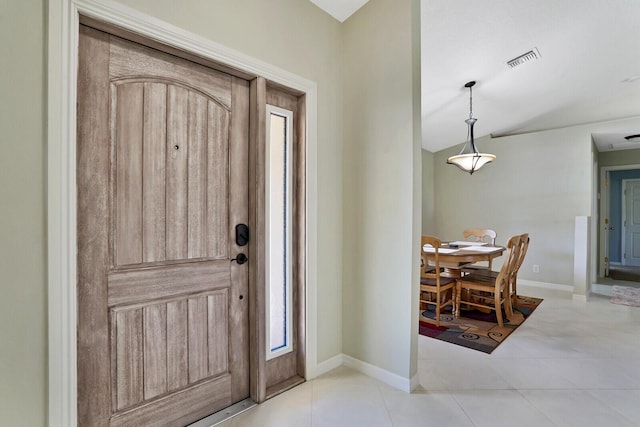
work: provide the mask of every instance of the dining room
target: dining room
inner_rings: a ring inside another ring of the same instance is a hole
[[[518,292],[518,272],[526,256],[530,241],[528,233],[508,237],[505,247],[496,243],[497,234],[493,229],[463,229],[463,239],[444,242],[436,236],[423,235],[421,241],[419,334],[490,354],[533,313],[542,300]],[[493,261],[505,255],[500,269],[492,269]]]

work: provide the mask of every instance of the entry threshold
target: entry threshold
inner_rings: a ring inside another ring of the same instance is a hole
[[[250,397],[231,406],[213,414],[196,422],[189,425],[188,427],[211,427],[216,426],[229,419],[257,405]]]

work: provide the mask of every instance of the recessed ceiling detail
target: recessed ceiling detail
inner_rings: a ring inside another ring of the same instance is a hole
[[[534,47],[533,49],[507,62],[507,66],[508,65],[512,68],[516,67],[535,60],[539,59],[541,56],[537,48]]]

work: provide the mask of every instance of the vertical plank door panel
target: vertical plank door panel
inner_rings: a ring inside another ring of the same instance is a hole
[[[208,365],[209,375],[217,375],[227,371],[228,367],[227,337],[228,337],[228,294],[227,290],[208,296]]]
[[[187,258],[187,194],[188,177],[187,173],[188,147],[187,139],[188,135],[188,90],[174,85],[168,87],[167,160],[167,202],[166,224],[167,236],[166,251],[168,260],[179,260]]]
[[[166,224],[165,213],[166,176],[165,172],[166,154],[166,96],[167,89],[165,84],[157,83],[144,83],[144,124],[143,149],[143,262],[165,261],[165,242],[166,238],[165,229]]]
[[[210,101],[208,111],[208,176],[207,185],[208,203],[207,207],[208,213],[207,239],[208,243],[208,256],[214,258],[224,258],[229,257],[228,250],[228,238],[229,234],[228,223],[228,200],[229,170],[228,158],[229,154],[228,142],[229,134],[229,112],[215,103]]]
[[[171,301],[167,305],[167,386],[169,391],[176,390],[187,385],[188,381],[188,348],[187,323],[188,309],[186,300]]]
[[[144,399],[146,400],[167,392],[167,322],[166,303],[160,303],[144,307],[143,312],[144,352]]]
[[[116,230],[115,247],[116,265],[139,264],[142,260],[142,170],[141,166],[143,121],[143,83],[129,83],[117,85],[115,152],[116,150]]]
[[[134,309],[130,310],[116,311],[116,356],[117,409],[120,410],[136,404],[143,400],[143,368],[142,357],[143,353],[142,342],[142,309]]]
[[[207,298],[203,296],[188,299],[188,336],[189,368],[189,382],[193,383],[207,376],[208,372],[207,341]]]
[[[208,118],[207,109],[208,100],[203,96],[191,91],[189,95],[188,142],[188,253],[188,258],[200,258],[206,256],[206,222],[207,188],[206,184],[207,176],[207,127],[206,122]]]

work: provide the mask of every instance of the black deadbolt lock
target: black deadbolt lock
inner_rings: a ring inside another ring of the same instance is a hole
[[[235,234],[236,244],[239,246],[244,246],[248,244],[249,238],[249,230],[247,225],[245,224],[237,224],[235,228]]]

